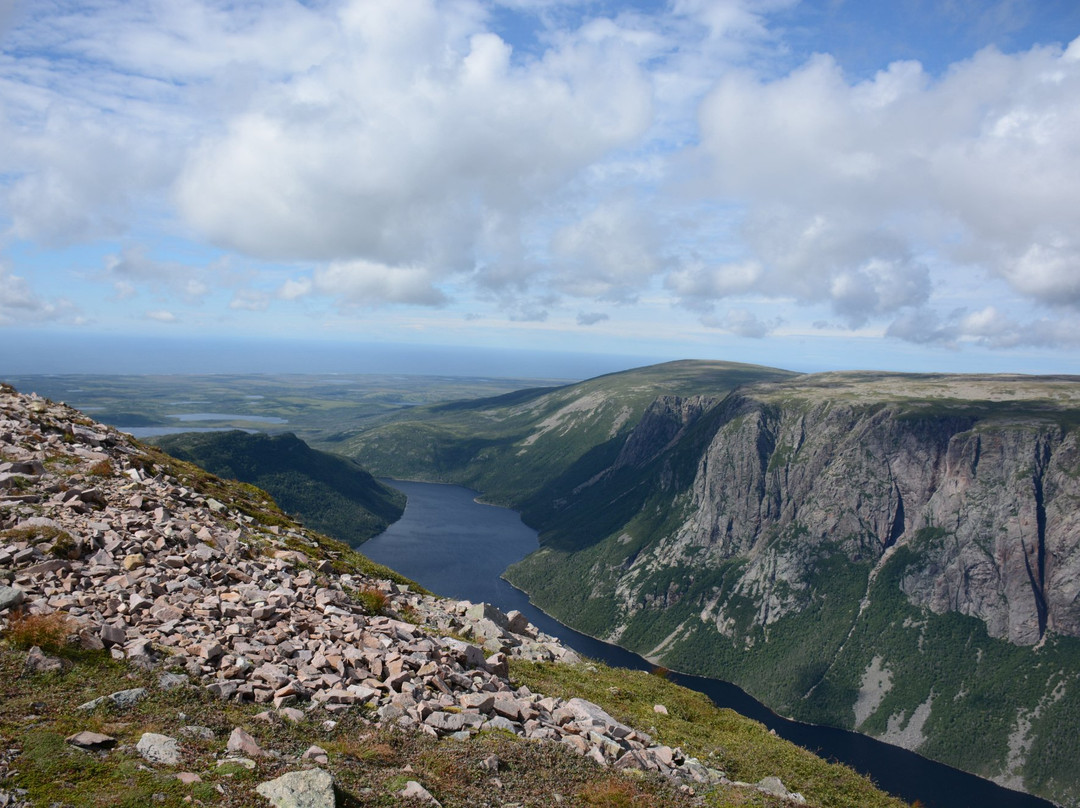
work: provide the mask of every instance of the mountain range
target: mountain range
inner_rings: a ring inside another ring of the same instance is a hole
[[[0,384],[0,804],[8,808],[191,805],[333,808],[367,805],[569,805],[712,806],[802,804],[824,808],[902,808],[903,802],[877,791],[869,780],[772,735],[766,728],[648,672],[613,669],[581,659],[515,612],[437,597],[341,543],[294,522],[260,488],[215,476],[60,404]]]

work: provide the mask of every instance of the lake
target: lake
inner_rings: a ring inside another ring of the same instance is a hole
[[[211,421],[236,421],[272,424],[288,424],[288,419],[275,416],[265,416],[238,414],[198,412],[198,413],[171,414],[166,417],[177,419],[182,422]]]
[[[527,596],[500,578],[505,568],[538,548],[537,533],[525,525],[515,511],[476,502],[476,492],[457,486],[386,480],[409,497],[405,513],[399,521],[360,548],[365,555],[396,570],[442,596],[479,602],[484,600],[506,611],[517,609],[540,629],[585,656],[627,668],[650,670],[654,665],[636,654],[576,632],[552,619],[529,602]],[[778,735],[829,759],[838,760],[871,777],[881,788],[911,803],[918,799],[928,808],[1054,808],[1048,801],[999,787],[991,782],[853,732],[798,723],[780,717],[733,684],[717,680],[674,673],[671,680],[708,695],[718,706],[731,708],[775,730]]]
[[[222,427],[218,428],[210,427],[127,427],[121,426],[116,428],[122,432],[129,434],[138,439],[185,433],[204,433],[236,431],[236,427]],[[250,429],[242,430],[249,433],[254,433],[258,430]]]

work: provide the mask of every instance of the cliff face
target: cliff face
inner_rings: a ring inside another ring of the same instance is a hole
[[[868,409],[824,403],[805,408],[775,406],[741,398],[724,402],[718,430],[702,456],[689,489],[692,506],[686,522],[637,563],[678,563],[693,557],[711,563],[737,556],[750,559],[743,580],[766,592],[775,564],[785,560],[785,596],[772,592],[768,622],[800,607],[800,594],[811,581],[813,568],[804,562],[825,544],[837,546],[850,561],[879,563],[892,549],[930,531],[941,539],[921,549],[919,562],[902,582],[910,601],[938,613],[953,611],[983,620],[990,635],[1023,645],[1034,645],[1049,631],[1080,636],[1080,514],[1075,506],[1080,499],[1080,464],[1076,436],[1050,424],[984,425],[971,416],[914,417],[890,407]],[[795,531],[798,542],[777,541]]]
[[[1075,804],[1080,797],[1075,744],[1066,737],[1080,712],[1080,454],[1074,422],[1080,388],[1074,379],[916,378],[837,375],[749,387],[722,398],[660,398],[643,416],[612,466],[583,484],[541,538],[544,550],[509,571],[509,578],[560,618],[679,669],[733,680],[786,714],[863,731],[1002,782]],[[587,542],[572,543],[597,505],[636,496],[634,515],[613,531],[607,523]],[[568,577],[591,581],[586,597],[559,583]]]

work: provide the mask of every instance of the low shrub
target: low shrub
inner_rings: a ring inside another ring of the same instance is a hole
[[[380,590],[368,587],[357,592],[357,597],[359,601],[369,615],[378,615],[383,613],[387,606],[388,600],[387,595]]]
[[[36,646],[47,652],[57,653],[66,646],[70,637],[76,633],[76,623],[64,612],[54,612],[46,614],[30,614],[17,611],[9,617],[8,626],[3,635],[10,644],[19,649],[26,650]]]
[[[101,477],[110,477],[114,475],[114,468],[111,461],[107,459],[102,459],[90,467],[89,472],[91,475]]]
[[[578,798],[583,805],[599,808],[631,808],[635,806],[653,805],[632,782],[622,778],[612,776],[601,780],[587,783],[578,791]]]

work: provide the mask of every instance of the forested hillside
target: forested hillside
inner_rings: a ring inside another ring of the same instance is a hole
[[[402,493],[383,484],[352,460],[312,448],[291,433],[279,435],[251,434],[237,430],[221,433],[188,433],[159,437],[156,442],[175,457],[191,462],[220,477],[250,483],[270,493],[281,508],[313,529],[355,545],[378,534],[402,515],[406,500]]]

